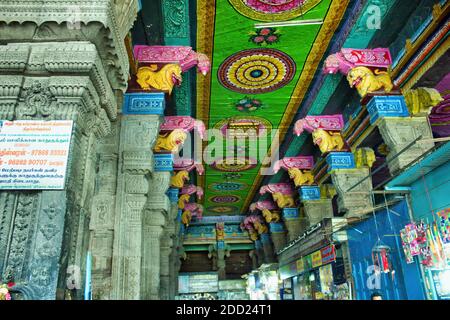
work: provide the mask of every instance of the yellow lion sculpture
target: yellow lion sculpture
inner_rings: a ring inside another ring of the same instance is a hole
[[[304,185],[311,185],[315,183],[314,178],[314,177],[311,171],[303,171],[297,168],[289,168],[288,171],[289,177],[294,180],[294,183],[296,187],[298,187]]]
[[[182,189],[186,180],[187,182],[189,179],[189,172],[185,170],[181,170],[183,171],[179,171],[171,177],[171,179],[170,184],[171,182],[171,187]]]
[[[415,89],[411,90],[407,90],[403,92],[405,99],[406,104],[411,115],[414,116],[421,116],[428,115],[433,107],[437,105],[444,100],[439,92],[435,89],[431,88],[426,88],[422,87]]]
[[[271,212],[271,211],[267,209],[263,209],[262,212],[263,216],[265,219],[267,223],[275,222],[279,222],[280,220],[280,216],[278,212]]]
[[[188,204],[190,197],[190,195],[188,194],[184,194],[180,196],[178,202],[178,208],[180,209],[184,209],[187,202]]]
[[[290,195],[282,195],[284,194],[277,192],[279,193],[273,193],[272,196],[274,200],[277,204],[279,208],[294,207],[295,207],[295,202],[292,196]]]
[[[159,135],[155,145],[154,149],[156,152],[167,151],[176,152],[180,149],[178,148],[183,144],[187,137],[187,135],[185,131],[181,129],[175,129],[169,133],[161,134]]]
[[[313,131],[312,136],[314,144],[318,145],[321,152],[325,153],[333,151],[343,151],[345,144],[340,132],[332,132],[326,131],[322,129],[317,129]]]
[[[363,167],[367,167],[372,168],[373,165],[376,161],[376,156],[374,151],[370,148],[358,148],[354,153],[356,167],[359,168]]]
[[[184,210],[186,211],[183,211],[181,218],[183,224],[187,227],[188,227],[190,223],[192,218],[192,213],[188,210]]]
[[[163,91],[168,91],[171,95],[174,85],[180,85],[182,81],[182,70],[180,66],[176,64],[167,64],[158,71],[157,70],[157,65],[152,65],[148,67],[142,67],[138,69],[137,76],[137,82],[143,90],[150,90],[151,88]]]
[[[254,230],[252,229],[248,231],[249,233],[249,235],[252,241],[254,241],[258,240],[258,233]]]
[[[254,224],[254,226],[259,235],[264,234],[262,233],[267,233],[268,231],[268,229],[266,225],[257,221],[255,221]]]
[[[390,77],[389,73],[377,70],[375,70],[375,73],[367,67],[355,67],[348,72],[347,79],[351,87],[355,87],[362,98],[363,98],[369,93],[378,91],[383,88],[386,93],[391,92],[394,86]]]

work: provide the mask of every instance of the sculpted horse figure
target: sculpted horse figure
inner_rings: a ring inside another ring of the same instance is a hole
[[[151,90],[151,88],[162,91],[167,91],[171,94],[175,85],[181,85],[182,81],[182,70],[180,66],[176,64],[167,64],[157,71],[157,65],[151,65],[148,67],[142,67],[138,69],[137,76],[137,82],[143,90]]]
[[[178,188],[180,189],[183,188],[185,182],[189,180],[189,172],[184,170],[183,170],[176,172],[171,178],[170,184],[171,182],[171,187]]]
[[[317,129],[312,132],[313,143],[318,146],[322,153],[325,153],[333,151],[341,151],[344,149],[345,145],[344,141],[340,133],[340,132],[327,131],[322,129]]]
[[[289,168],[288,171],[289,177],[293,180],[296,187],[302,186],[305,185],[312,185],[315,183],[314,176],[311,171],[307,170],[301,170],[297,168]]]

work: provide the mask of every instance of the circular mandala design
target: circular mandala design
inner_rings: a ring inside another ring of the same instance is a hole
[[[215,196],[210,198],[211,203],[212,202],[219,203],[235,203],[240,201],[240,197],[232,195],[227,195],[223,196]]]
[[[229,0],[230,4],[241,14],[254,20],[265,21],[286,21],[298,17],[307,12],[321,2],[321,0]]]
[[[224,87],[236,92],[248,94],[254,94],[270,92],[274,91],[286,85],[295,77],[296,67],[294,60],[284,53],[275,49],[260,48],[262,49],[257,49],[243,50],[227,58],[221,65],[218,71],[218,76],[219,80]]]
[[[209,186],[211,190],[223,192],[224,191],[239,191],[243,190],[247,188],[247,185],[242,183],[226,182],[222,183],[214,183]]]
[[[228,157],[224,159],[221,159],[223,158],[216,160],[212,165],[211,163],[211,167],[217,170],[227,172],[240,172],[252,169],[256,167],[257,163],[254,159],[252,159],[245,157]]]
[[[225,206],[218,205],[214,206],[211,206],[207,207],[207,211],[212,213],[219,214],[225,213],[229,214],[232,213],[236,213],[240,210],[237,207],[233,206]]]

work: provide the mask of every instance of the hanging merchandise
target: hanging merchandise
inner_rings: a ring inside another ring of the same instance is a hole
[[[392,269],[390,257],[391,249],[390,247],[384,244],[379,240],[372,250],[372,256],[373,264],[377,267],[378,267],[381,272],[388,273],[394,270],[392,270]]]
[[[448,208],[437,213],[437,215],[439,219],[439,230],[440,232],[441,238],[444,244],[450,244],[450,208]]]

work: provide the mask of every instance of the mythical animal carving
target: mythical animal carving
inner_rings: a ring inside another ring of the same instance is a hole
[[[279,208],[288,208],[295,207],[295,202],[292,196],[292,195],[287,194],[283,194],[279,192],[276,192],[272,194],[272,196],[274,200],[277,204]]]
[[[176,64],[167,64],[158,71],[157,71],[157,65],[152,65],[148,67],[142,67],[138,69],[137,76],[137,82],[143,90],[150,90],[151,88],[163,91],[168,91],[171,95],[174,85],[180,85],[182,81],[182,71],[180,66]]]
[[[390,93],[394,86],[388,72],[376,70],[374,72],[366,67],[357,67],[350,70],[347,76],[347,79],[351,87],[356,87],[357,90],[360,96],[363,98],[368,94],[381,90],[383,88],[386,93]]]
[[[170,151],[174,153],[178,152],[179,149],[181,145],[183,145],[184,141],[186,140],[187,136],[186,132],[180,129],[175,129],[169,133],[159,134],[154,150],[157,152],[166,151]]]
[[[431,109],[437,105],[444,100],[440,94],[436,89],[430,88],[425,88],[420,88],[415,89],[411,90],[408,90],[403,93],[410,115],[415,116],[419,116],[430,115]]]
[[[376,156],[374,151],[370,148],[358,148],[354,153],[355,163],[357,168],[366,167],[372,168],[373,164],[376,162]]]
[[[312,132],[312,136],[314,144],[318,145],[322,153],[325,153],[333,151],[341,151],[344,149],[345,145],[344,141],[340,133],[341,132],[326,131],[322,129],[317,129]]]
[[[216,240],[219,241],[224,241],[225,238],[224,223],[216,223]]]
[[[322,199],[332,199],[337,193],[336,189],[333,184],[324,184],[320,185],[320,194]]]
[[[202,205],[197,203],[187,203],[185,206],[185,211],[190,211],[193,217],[194,216],[198,219],[196,220],[200,220],[202,219],[203,211],[204,210]]]
[[[280,220],[280,214],[277,212],[273,212],[267,209],[263,209],[262,212],[263,216],[265,219],[267,223],[275,222],[279,222]]]
[[[246,217],[242,223],[241,224],[241,229],[246,230],[249,232],[250,237],[252,241],[256,241],[258,238],[258,234],[266,233],[268,232],[268,228],[267,227],[263,222],[261,217],[256,215],[252,215],[247,217]]]
[[[189,179],[189,175],[188,171],[182,170],[183,171],[179,171],[172,176],[171,179],[171,187],[182,189],[186,180],[187,182]]]
[[[190,197],[190,195],[188,194],[184,194],[180,196],[178,202],[178,208],[180,209],[184,209],[187,202],[188,204]]]
[[[258,220],[254,222],[254,226],[259,235],[264,234],[262,233],[267,233],[268,231],[268,227],[264,224],[262,223]]]
[[[314,176],[311,171],[307,170],[301,170],[297,168],[289,168],[288,171],[289,177],[293,180],[296,187],[302,186],[305,185],[311,185],[315,183]]]
[[[183,211],[181,218],[182,223],[187,227],[188,227],[192,219],[192,212],[188,210],[184,210],[186,211]]]

